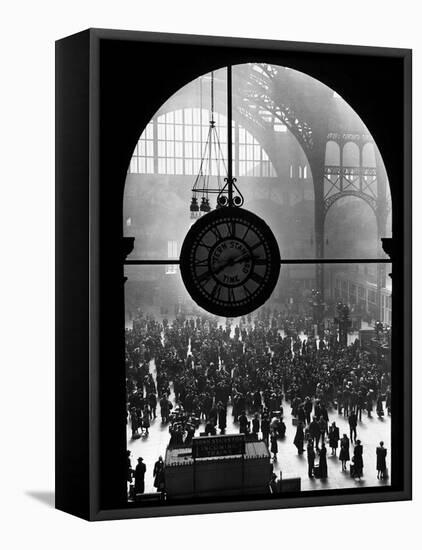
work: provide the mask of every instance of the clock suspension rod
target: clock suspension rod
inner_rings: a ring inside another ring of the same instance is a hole
[[[227,182],[228,186],[228,203],[229,207],[233,207],[233,187],[232,152],[233,145],[232,142],[232,66],[228,64],[227,69],[227,145],[228,167],[227,166],[228,174]]]

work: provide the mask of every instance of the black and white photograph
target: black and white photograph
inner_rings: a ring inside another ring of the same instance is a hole
[[[80,1],[23,0],[2,5],[1,166],[2,195],[0,220],[2,240],[1,301],[1,514],[0,547],[9,550],[114,550],[127,547],[156,550],[256,550],[330,546],[343,550],[399,550],[420,539],[422,426],[420,350],[422,299],[420,243],[422,235],[421,145],[422,41],[418,3],[413,0],[370,2],[247,0]]]
[[[262,63],[246,63],[222,67],[189,82],[160,106],[139,137],[127,170],[123,203],[124,236],[130,249],[125,261],[125,354],[127,417],[127,502],[162,505],[190,500],[264,497],[278,499],[297,493],[387,487],[391,484],[392,409],[391,342],[393,285],[389,252],[392,233],[392,208],[389,179],[378,145],[357,112],[333,89],[303,72],[284,66]]]

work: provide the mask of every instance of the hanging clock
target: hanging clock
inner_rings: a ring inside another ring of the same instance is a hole
[[[226,184],[223,189],[218,189],[217,209],[200,218],[190,229],[184,240],[180,255],[180,268],[183,281],[187,290],[195,302],[204,309],[213,314],[228,317],[236,317],[250,313],[265,303],[271,295],[278,280],[280,268],[280,255],[278,245],[272,231],[264,221],[256,215],[242,208],[244,200],[232,174],[232,73],[231,66],[227,66],[227,159],[228,159]],[[200,210],[207,211],[209,207],[208,194],[212,191],[207,187],[198,189],[199,176],[195,182],[190,212],[198,212],[196,193],[200,192],[204,193]],[[213,77],[211,83],[211,130],[214,130],[213,109]],[[201,161],[200,176],[204,162]],[[211,151],[211,146],[204,149]]]
[[[193,299],[199,306],[213,314],[228,317],[235,317],[248,314],[263,304],[270,296],[277,282],[280,269],[280,254],[276,240],[271,230],[263,220],[251,212],[241,208],[225,207],[213,211],[198,220],[191,228],[185,238],[180,255],[180,270],[186,288]]]

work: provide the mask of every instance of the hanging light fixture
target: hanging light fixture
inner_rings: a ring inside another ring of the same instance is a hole
[[[223,187],[222,182],[227,175],[227,171],[214,116],[214,71],[211,75],[210,98],[211,102],[210,107],[210,116],[209,127],[206,141],[202,153],[199,170],[192,189],[192,198],[190,207],[191,219],[195,219],[206,213],[211,211],[209,194],[220,194]],[[211,176],[215,176],[217,187],[210,187]],[[220,174],[220,169],[222,163],[223,174]],[[199,198],[201,198],[200,204],[197,203]],[[201,127],[201,137],[202,135],[202,125]]]
[[[198,202],[196,197],[192,197],[191,203],[190,206],[190,215],[191,219],[197,219],[200,215],[199,209]]]

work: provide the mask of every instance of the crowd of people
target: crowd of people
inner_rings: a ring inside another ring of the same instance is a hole
[[[159,414],[162,422],[169,425],[169,445],[188,445],[198,430],[209,435],[224,434],[227,427],[227,414],[231,413],[240,433],[255,434],[267,442],[273,461],[277,461],[278,440],[285,437],[286,430],[283,407],[289,406],[296,430],[293,442],[299,454],[307,453],[309,477],[328,477],[326,443],[334,456],[340,446],[339,457],[343,469],[347,467],[353,445],[351,473],[359,479],[363,474],[363,447],[357,436],[357,426],[364,413],[370,417],[375,409],[378,416],[391,413],[390,373],[388,365],[378,362],[360,347],[358,340],[343,348],[335,339],[300,338],[299,333],[310,332],[310,320],[296,316],[286,317],[268,308],[262,308],[253,316],[242,317],[235,326],[228,319],[225,326],[218,324],[218,318],[204,314],[195,318],[158,321],[152,317],[140,315],[134,328],[126,330],[126,359],[128,418],[134,439],[148,435],[151,421]],[[385,456],[386,450],[382,441],[376,454],[379,479],[386,475]],[[348,419],[349,434],[341,434],[335,422],[328,417],[334,412]],[[138,466],[133,471],[128,457],[128,481],[134,477],[136,490],[142,488],[142,483],[136,484]],[[150,360],[155,362],[156,378],[150,370]],[[145,465],[141,462],[138,478],[143,478]],[[161,478],[158,487],[164,486]]]

